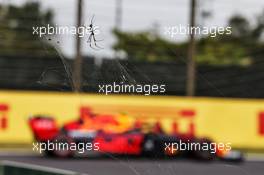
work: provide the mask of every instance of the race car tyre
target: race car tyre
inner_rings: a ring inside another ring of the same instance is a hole
[[[73,156],[74,154],[74,153],[70,148],[71,143],[73,143],[73,140],[69,137],[63,134],[59,134],[58,136],[53,139],[54,146],[55,145],[56,145],[54,150],[51,152],[53,152],[52,155],[59,158],[68,158]]]
[[[158,141],[155,137],[155,135],[149,134],[147,135],[146,135],[144,140],[143,143],[142,148],[143,152],[143,156],[148,157],[159,157],[164,156],[164,152],[162,148],[161,149],[162,144],[158,142]]]
[[[45,150],[44,154],[46,155],[44,156],[50,157],[54,157],[55,155],[54,156],[54,151],[46,150]]]
[[[209,161],[214,159],[214,157],[213,153],[210,152],[210,150],[198,150],[200,151],[196,151],[195,154],[196,158],[200,159],[198,160]]]
[[[214,152],[213,154],[210,149],[206,150],[205,150],[199,149],[201,150],[197,150],[194,152],[195,158],[196,158],[200,160],[206,161],[210,161],[214,159],[215,159],[216,156]],[[195,141],[199,143],[201,144],[206,143],[209,145],[211,144],[211,141],[207,139],[202,139]]]

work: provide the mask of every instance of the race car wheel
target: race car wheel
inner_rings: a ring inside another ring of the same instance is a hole
[[[142,148],[143,152],[143,156],[150,157],[154,157],[164,155],[164,151],[163,153],[162,150],[159,149],[157,141],[155,138],[155,136],[150,134],[151,135],[146,135],[144,140],[143,143]]]
[[[55,155],[54,156],[54,151],[46,150],[45,150],[44,154],[46,155],[44,156],[50,157],[54,157]]]
[[[59,158],[66,158],[71,157],[75,154],[74,153],[70,148],[71,143],[73,143],[73,140],[69,137],[63,134],[61,134],[59,135],[53,139],[54,146],[55,145],[56,145],[53,151],[52,155]]]
[[[196,151],[195,154],[196,158],[198,158],[200,160],[209,161],[214,159],[214,157],[213,153],[210,152],[210,150],[198,150],[200,151]]]
[[[214,159],[215,159],[216,155],[215,157],[215,153],[212,153],[210,149],[206,150],[197,150],[194,152],[195,158],[199,159],[200,160],[206,161],[210,161]],[[202,140],[197,140],[197,142],[199,142],[201,144],[205,143],[209,145],[211,144],[211,141],[207,139],[200,139]]]
[[[154,140],[151,138],[146,138],[143,143],[142,148],[143,146],[143,155],[149,157],[149,156],[153,156],[155,153],[155,147]]]

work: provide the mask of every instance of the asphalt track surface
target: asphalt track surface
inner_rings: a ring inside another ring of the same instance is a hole
[[[83,158],[61,159],[47,158],[40,156],[16,156],[14,155],[10,156],[6,155],[4,156],[0,156],[0,160],[7,160],[11,161],[27,163],[44,166],[74,171],[90,175],[224,175],[264,175],[264,161],[246,161],[242,163],[220,162],[221,161],[209,162],[201,162],[193,160],[173,160],[151,159],[144,159],[119,157],[97,158]]]

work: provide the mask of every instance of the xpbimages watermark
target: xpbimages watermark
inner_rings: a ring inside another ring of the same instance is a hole
[[[46,151],[72,151],[80,153],[84,153],[88,151],[98,151],[99,149],[99,143],[92,143],[86,142],[88,143],[80,142],[77,143],[73,142],[69,143],[65,142],[66,143],[54,141],[46,141],[48,142],[44,142],[38,143],[40,142],[34,143],[33,144],[33,151],[35,151],[41,153],[45,152]]]
[[[33,26],[32,28],[33,32],[32,33],[33,35],[37,35],[40,37],[44,36],[45,35],[77,35],[80,37],[84,37],[88,35],[88,37],[91,33],[92,32],[96,35],[100,34],[100,31],[99,26],[91,26],[93,27],[87,26],[82,26],[78,27],[72,26],[58,26],[57,24],[54,26],[50,26],[52,25],[48,24],[45,26]]]
[[[198,143],[187,141],[189,142],[182,142],[181,140],[178,142],[169,142],[164,144],[165,150],[166,151],[172,152],[185,151],[208,151],[212,154],[214,154],[218,151],[216,150],[225,151],[229,151],[233,148],[231,148],[231,143],[209,143],[205,142],[201,143],[197,142]]]
[[[232,33],[232,27],[219,27],[215,26],[211,27],[207,27],[193,26],[195,27],[189,26],[178,25],[176,26],[168,26],[164,27],[164,35],[171,36],[169,37],[173,38],[180,34],[183,35],[187,35],[185,34],[191,35],[189,34],[200,35],[207,35],[211,37],[215,37],[218,35],[222,35],[226,34],[227,35],[231,35]]]
[[[166,91],[166,86],[164,85],[150,85],[130,84],[126,84],[120,83],[122,84],[118,84],[115,82],[112,84],[100,85],[98,86],[99,90],[98,92],[100,93],[104,93],[106,95],[113,93],[137,93],[146,95],[165,93]]]

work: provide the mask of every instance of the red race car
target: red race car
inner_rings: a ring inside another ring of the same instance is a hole
[[[118,122],[109,116],[93,115],[82,117],[76,121],[65,124],[61,129],[58,128],[54,120],[51,118],[40,116],[35,116],[29,120],[30,126],[38,143],[35,145],[36,149],[46,153],[46,155],[60,157],[72,157],[76,152],[83,153],[87,151],[91,151],[104,154],[127,155],[161,157],[172,157],[189,156],[200,159],[205,160],[221,159],[239,161],[243,160],[242,152],[231,150],[231,147],[224,147],[227,145],[221,145],[221,150],[218,144],[216,144],[206,138],[197,138],[192,135],[169,135],[162,131],[161,124],[157,123],[147,132],[142,132],[142,126],[137,125],[123,131],[120,127]],[[114,129],[118,128],[118,132],[110,132]]]

